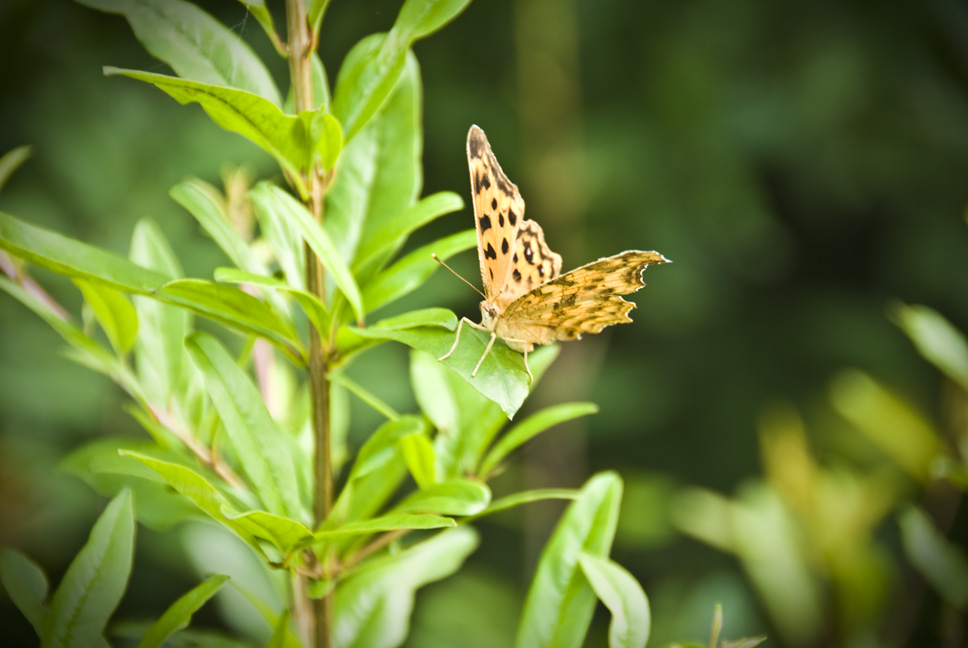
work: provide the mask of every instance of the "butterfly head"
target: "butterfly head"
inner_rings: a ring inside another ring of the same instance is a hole
[[[482,316],[481,326],[493,332],[499,315],[499,310],[497,304],[491,301],[485,300],[480,303],[480,308]]]

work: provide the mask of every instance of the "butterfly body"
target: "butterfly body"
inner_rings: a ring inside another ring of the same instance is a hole
[[[561,256],[548,249],[541,227],[536,222],[524,219],[524,202],[517,188],[502,171],[482,129],[473,125],[468,133],[467,153],[473,197],[479,256],[485,299],[481,303],[482,322],[476,324],[465,318],[461,320],[453,347],[440,361],[453,353],[459,341],[463,323],[491,333],[491,339],[472,375],[476,373],[498,336],[513,350],[523,352],[527,372],[527,354],[538,344],[577,339],[584,333],[597,333],[607,326],[631,321],[627,313],[636,306],[620,297],[642,287],[641,273],[648,264],[667,262],[660,253],[631,250],[593,262],[561,275]]]

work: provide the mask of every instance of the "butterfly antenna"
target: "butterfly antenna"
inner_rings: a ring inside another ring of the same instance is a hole
[[[435,254],[433,252],[431,255],[434,259],[458,278],[462,281],[468,285],[486,299],[486,296],[475,286],[451,268]]]

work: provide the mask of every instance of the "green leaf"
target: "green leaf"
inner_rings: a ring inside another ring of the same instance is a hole
[[[72,452],[57,464],[58,471],[78,477],[100,494],[112,497],[128,488],[137,502],[135,513],[138,521],[152,529],[163,530],[198,516],[198,511],[191,503],[167,486],[166,482],[153,470],[129,456],[120,454],[120,451],[139,453],[160,460],[183,465],[191,460],[174,452],[160,450],[152,443],[124,438],[110,437],[88,443]]]
[[[269,276],[255,274],[231,268],[216,268],[214,275],[215,280],[220,283],[247,283],[286,292],[294,298],[318,331],[327,331],[329,326],[331,315],[326,307],[316,296],[309,292],[292,286],[284,282]]]
[[[606,606],[613,616],[609,628],[609,648],[644,648],[648,639],[651,622],[648,600],[640,585],[629,572],[609,559],[583,552],[579,555],[579,563],[585,575],[598,597]]]
[[[236,88],[258,95],[278,106],[280,102],[279,93],[268,71],[261,60],[241,38],[195,5],[181,0],[75,0],[80,4],[106,12],[124,14],[138,39],[149,53],[170,66],[180,77],[208,84]]]
[[[527,375],[524,371],[522,357],[501,343],[495,343],[489,355],[490,364],[485,362],[477,376],[472,378],[471,373],[488,340],[483,333],[466,326],[461,333],[461,343],[454,355],[446,361],[463,378],[477,391],[500,406],[508,418],[512,418],[523,403],[529,392]],[[453,330],[437,326],[418,327],[405,329],[388,329],[379,325],[353,330],[354,334],[364,337],[397,341],[439,358],[450,350],[454,341]]]
[[[152,298],[135,296],[133,300],[139,324],[134,350],[134,357],[138,378],[151,402],[163,407],[169,406],[173,398],[184,398],[189,386],[192,374],[184,346],[184,339],[191,327],[191,317],[188,311],[165,304]],[[149,219],[142,219],[136,224],[132,237],[130,256],[133,261],[173,277],[180,277],[183,272],[169,243],[155,222]]]
[[[276,45],[279,40],[279,36],[276,32],[271,12],[268,9],[265,4],[265,0],[239,0],[246,8],[256,19],[271,42]],[[283,50],[278,53],[284,54]]]
[[[170,282],[159,288],[154,295],[159,299],[185,307],[230,327],[268,339],[297,359],[306,356],[295,331],[264,302],[234,287],[196,279],[184,279]]]
[[[421,419],[411,416],[402,416],[383,425],[374,432],[360,449],[348,476],[346,485],[340,494],[329,517],[321,526],[321,530],[329,531],[348,522],[368,518],[381,508],[401,483],[406,473],[406,468],[398,442],[400,438],[425,431],[425,425]]]
[[[363,319],[364,313],[360,293],[352,274],[336,250],[325,231],[315,222],[305,207],[280,188],[266,182],[260,182],[249,194],[250,198],[258,208],[275,211],[299,231],[318,257],[339,288],[349,301],[359,321]]]
[[[402,552],[369,561],[342,581],[334,596],[334,610],[333,645],[337,648],[368,648],[374,646],[397,646],[402,644],[408,633],[415,591],[426,584],[444,578],[457,571],[479,542],[477,536],[470,528],[462,527],[441,533]]]
[[[299,519],[303,516],[299,503],[299,492],[292,459],[279,440],[283,433],[269,414],[261,395],[249,377],[237,364],[221,344],[212,336],[202,333],[193,333],[185,342],[194,361],[205,377],[206,387],[244,471],[251,481],[257,493],[270,512],[293,519]]]
[[[422,181],[421,155],[422,151],[421,92],[419,68],[412,55],[404,69],[404,74],[390,98],[374,119],[351,140],[346,135],[337,173],[325,199],[325,229],[344,260],[354,268],[361,283],[368,281],[375,267],[367,267],[365,274],[356,262],[357,252],[361,246],[368,246],[370,238],[392,225],[399,215],[413,206],[420,192]],[[392,245],[399,246],[404,242],[401,238]],[[390,247],[391,253],[399,247]]]
[[[423,434],[412,434],[400,439],[399,442],[404,459],[412,476],[420,489],[425,489],[436,483],[434,450],[430,440]]]
[[[177,492],[211,518],[237,534],[244,541],[261,553],[258,543],[244,526],[236,524],[225,515],[225,511],[233,511],[232,507],[228,500],[210,483],[202,476],[187,467],[174,463],[157,459],[142,453],[124,450],[120,454],[134,458],[158,474]]]
[[[305,290],[305,253],[303,241],[298,228],[280,212],[274,209],[266,209],[265,204],[255,201],[250,191],[249,198],[263,235],[270,245],[277,261],[285,276],[286,282],[296,289]]]
[[[478,473],[485,478],[514,450],[547,429],[566,421],[598,412],[598,406],[593,403],[566,403],[541,410],[514,427],[499,440],[488,453],[481,463]]]
[[[366,312],[373,312],[405,296],[418,288],[441,266],[432,258],[431,254],[436,253],[439,258],[444,261],[458,253],[476,247],[476,233],[472,230],[467,230],[421,247],[407,254],[377,275],[363,287],[363,296]]]
[[[516,493],[495,500],[483,511],[472,517],[476,518],[512,508],[522,504],[551,499],[577,500],[580,495],[580,491],[573,489],[559,489],[549,488],[547,489],[535,489]]]
[[[601,557],[608,555],[615,533],[623,483],[616,473],[607,472],[595,475],[585,484],[578,499],[569,506],[543,551],[527,597],[519,627],[516,645],[520,648],[553,646],[557,648],[580,647],[590,624],[595,604],[595,595],[579,566],[579,559],[582,552]]]
[[[250,511],[243,513],[238,513],[222,508],[227,520],[232,523],[233,527],[242,529],[254,537],[265,539],[277,547],[283,555],[288,555],[296,549],[309,543],[312,538],[312,531],[305,525],[297,521],[262,511]]]
[[[334,371],[329,374],[331,382],[339,384],[355,395],[390,420],[398,418],[399,414],[388,404],[384,402],[375,395],[348,377],[342,371]]]
[[[284,114],[276,104],[256,94],[242,90],[181,79],[165,75],[106,67],[105,75],[120,75],[150,83],[168,94],[181,104],[199,103],[214,122],[226,130],[242,135],[273,156],[303,196],[308,195],[305,184],[300,178],[300,172],[309,168],[316,147],[300,118]]]
[[[31,156],[31,147],[26,145],[12,149],[0,157],[0,192],[15,171]]]
[[[160,648],[171,635],[189,625],[193,614],[213,596],[230,577],[222,575],[213,575],[174,602],[154,624],[149,629],[138,643],[136,648]]]
[[[13,255],[62,275],[100,281],[115,289],[125,292],[148,295],[157,287],[169,281],[171,277],[134,264],[121,256],[19,220],[0,211],[0,247]]]
[[[129,301],[117,291],[100,284],[77,278],[73,281],[81,291],[86,302],[91,308],[97,320],[115,351],[119,355],[125,355],[133,346],[138,332],[138,321],[136,311]]]
[[[899,305],[894,312],[894,320],[911,339],[921,355],[964,389],[968,391],[968,343],[963,333],[956,329],[950,322],[937,312],[925,306],[913,306]]]
[[[414,514],[393,513],[386,515],[356,522],[349,522],[334,528],[314,533],[316,540],[327,539],[335,536],[362,535],[399,530],[424,530],[455,527],[457,525],[455,521],[449,518],[431,514]]]
[[[899,520],[901,531],[901,537],[906,554],[922,575],[938,592],[945,601],[962,612],[968,610],[968,558],[963,551],[937,530],[925,513],[917,508],[909,507],[901,513]]]
[[[330,0],[307,0],[306,6],[307,20],[312,30],[313,34],[318,34],[323,17]]]
[[[333,169],[343,148],[343,135],[341,126],[338,120],[330,113],[316,113],[319,117],[318,133],[314,128],[313,134],[316,145],[316,152],[320,155],[323,169],[329,171]]]
[[[391,31],[386,34],[374,34],[360,41],[346,57],[338,75],[333,105],[333,111],[344,126],[347,140],[351,139],[377,112],[392,92],[401,75],[410,46],[417,40],[426,36],[440,28],[459,14],[470,0],[406,0]]]
[[[18,551],[3,547],[0,551],[0,581],[11,600],[33,627],[38,636],[42,636],[48,611],[44,604],[48,591],[48,583],[47,578],[40,566]]]
[[[490,502],[491,494],[490,490],[484,483],[463,479],[456,479],[450,481],[433,484],[412,493],[393,509],[394,513],[406,513],[415,512],[465,516],[478,514],[484,510]]]
[[[275,626],[271,637],[266,648],[286,648],[289,631],[289,624],[291,613],[290,609],[286,609],[279,617]]]
[[[62,319],[44,302],[21,286],[0,276],[0,288],[22,303],[39,316],[70,344],[72,348],[67,354],[71,359],[91,369],[107,376],[118,383],[143,405],[147,407],[147,401],[138,381],[127,366],[122,363],[117,357],[83,334],[76,326]]]
[[[88,540],[71,563],[52,598],[43,633],[41,645],[46,648],[89,646],[107,646],[102,634],[108,621],[118,604],[126,587],[132,564],[134,536],[134,525],[131,496],[125,491],[112,500],[95,524]]]
[[[354,269],[361,268],[382,266],[385,262],[413,232],[445,214],[457,211],[463,208],[463,202],[459,195],[452,192],[440,192],[424,198],[408,209],[400,213],[379,230],[371,234],[362,242],[354,262]]]

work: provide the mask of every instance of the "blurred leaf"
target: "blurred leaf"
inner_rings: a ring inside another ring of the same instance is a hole
[[[603,602],[612,614],[612,618],[609,628],[609,648],[644,648],[648,639],[651,622],[648,600],[640,585],[630,573],[618,564],[608,559],[582,552],[579,557],[579,564],[598,598]]]
[[[361,385],[349,378],[342,371],[334,371],[330,373],[330,382],[340,384],[385,417],[392,420],[398,418],[399,414],[391,406],[380,399]]]
[[[151,627],[137,644],[137,648],[160,648],[170,636],[189,625],[193,614],[213,596],[230,577],[222,575],[213,575],[174,602]]]
[[[335,593],[332,640],[335,648],[368,648],[373,646],[398,647],[407,636],[415,591],[426,584],[443,578],[455,572],[478,544],[478,537],[471,529],[464,527],[443,532],[400,553],[370,560],[344,579]]]
[[[116,254],[32,225],[0,211],[0,247],[20,258],[63,275],[100,281],[119,291],[148,295],[159,286],[170,280],[170,276],[139,266]]]
[[[963,333],[957,330],[950,322],[937,312],[925,306],[915,306],[899,305],[893,313],[895,321],[912,340],[921,355],[964,389],[968,391],[968,344]]]
[[[159,460],[141,453],[122,450],[121,454],[134,458],[158,474],[178,493],[196,506],[204,513],[238,535],[244,541],[261,554],[261,550],[254,538],[244,526],[236,524],[225,515],[225,511],[233,511],[232,507],[228,500],[210,483],[202,476],[189,468],[175,463]]]
[[[152,529],[163,530],[198,515],[197,509],[183,497],[171,490],[157,473],[123,452],[138,453],[159,460],[183,465],[187,463],[185,458],[173,452],[160,450],[152,443],[114,437],[108,437],[90,442],[73,451],[57,464],[58,470],[79,478],[100,494],[113,497],[126,489],[130,490],[136,503],[135,514],[138,521]]]
[[[557,648],[580,647],[590,624],[595,604],[595,595],[579,566],[580,556],[584,553],[600,557],[607,557],[614,537],[621,498],[622,482],[616,473],[606,472],[594,476],[584,485],[578,499],[569,506],[546,545],[541,557],[525,603],[519,627],[516,645],[522,648],[553,646]]]
[[[261,232],[269,244],[285,276],[286,282],[294,288],[305,290],[305,251],[301,234],[295,223],[291,222],[284,214],[274,209],[267,209],[265,204],[254,200],[250,191],[249,197],[253,210],[258,220]]]
[[[577,500],[580,495],[580,491],[573,489],[559,489],[549,488],[521,491],[495,500],[483,511],[473,517],[480,517],[515,507],[523,504],[551,499]]]
[[[319,531],[314,534],[317,539],[327,539],[334,536],[353,535],[363,535],[388,531],[419,529],[423,530],[456,527],[456,522],[450,518],[432,514],[420,514],[392,513],[387,515],[360,521],[347,523],[331,529]]]
[[[107,646],[103,633],[109,619],[120,601],[126,587],[132,564],[134,537],[134,525],[131,496],[126,490],[112,500],[95,523],[88,540],[72,561],[52,598],[41,642],[44,647]]]
[[[139,323],[134,355],[139,380],[152,403],[166,408],[174,394],[184,398],[190,381],[191,371],[184,346],[184,339],[191,327],[191,318],[189,312],[147,297],[135,296],[133,300]],[[141,219],[135,226],[132,238],[130,256],[132,261],[174,277],[180,277],[183,272],[169,243],[155,222],[149,219]]]
[[[943,452],[943,447],[936,433],[923,417],[908,404],[861,371],[855,370],[843,370],[835,377],[830,386],[830,397],[835,409],[893,458],[902,467],[919,480],[927,482],[930,478],[930,466],[933,460]]]
[[[415,58],[411,54],[404,69],[404,74],[387,103],[374,118],[350,141],[344,128],[344,147],[333,183],[325,197],[325,230],[344,260],[352,266],[361,285],[369,281],[373,272],[389,258],[403,244],[403,237],[390,242],[383,255],[372,258],[366,268],[357,263],[358,250],[364,246],[372,253],[371,236],[385,237],[400,215],[413,206],[420,192],[422,181],[421,156],[422,149],[421,90],[419,69]]]
[[[409,48],[413,42],[439,29],[459,14],[470,0],[406,0],[391,31],[387,34],[373,34],[360,41],[347,55],[338,75],[332,111],[340,118],[349,141],[372,118],[393,90],[402,72]]]
[[[169,65],[180,77],[208,84],[236,88],[258,95],[279,106],[280,96],[271,76],[261,60],[241,38],[194,4],[180,0],[74,0],[80,4],[106,12],[124,15],[138,39],[150,54]],[[261,4],[255,0],[250,4]]]
[[[508,431],[491,449],[482,461],[477,473],[485,478],[514,450],[547,429],[566,421],[598,412],[598,406],[593,403],[566,403],[541,410]]]
[[[26,145],[14,148],[5,153],[0,159],[0,192],[10,178],[16,171],[31,155],[31,147]]]
[[[418,486],[421,490],[429,488],[436,483],[434,450],[432,444],[424,434],[413,434],[403,437],[398,441],[405,461],[410,472]]]
[[[296,520],[302,517],[298,490],[292,458],[278,440],[283,433],[269,414],[261,395],[249,377],[234,361],[225,349],[215,338],[203,333],[194,333],[187,339],[186,344],[195,363],[203,373],[208,391],[235,451],[240,459],[242,468],[270,512]]]
[[[428,308],[406,313],[379,321],[369,328],[378,327],[382,329],[400,330],[428,326],[453,326],[456,319],[450,310],[439,308]],[[385,339],[360,334],[360,330],[352,327],[341,327],[337,333],[337,346],[340,356],[345,359],[370,347],[383,343]]]
[[[273,634],[265,648],[285,648],[287,644],[287,636],[289,629],[289,624],[291,613],[287,608],[280,616],[273,630]]]
[[[256,19],[271,42],[278,48],[279,35],[276,33],[271,12],[268,9],[265,4],[265,0],[238,0]],[[282,50],[278,53],[283,54]]]
[[[216,268],[214,275],[215,280],[220,283],[247,283],[282,291],[292,296],[299,304],[306,315],[313,324],[317,331],[324,331],[328,330],[331,315],[323,303],[313,294],[272,277],[254,274],[232,268]]]
[[[42,636],[48,611],[44,603],[48,592],[48,583],[47,578],[41,567],[19,551],[7,548],[0,548],[0,581],[11,600],[33,627],[38,637]]]
[[[47,304],[28,292],[20,285],[8,280],[4,277],[0,277],[0,288],[22,303],[39,316],[70,344],[71,350],[66,353],[68,357],[82,365],[107,376],[114,380],[143,405],[147,407],[147,401],[138,381],[126,365],[96,342],[86,336],[73,324],[60,318]]]
[[[296,333],[289,324],[281,319],[269,305],[237,288],[197,279],[185,279],[172,281],[160,287],[155,293],[156,298],[185,307],[227,326],[268,339],[297,359],[304,358],[305,352]]]
[[[138,321],[136,312],[133,306],[118,292],[101,284],[91,282],[77,278],[73,281],[81,291],[87,304],[91,307],[97,320],[115,351],[119,355],[125,355],[133,346],[138,332]]]
[[[325,267],[328,275],[332,278],[351,304],[358,320],[362,321],[364,313],[361,297],[353,275],[334,247],[327,234],[314,220],[305,207],[282,189],[268,182],[260,182],[249,194],[250,198],[259,209],[276,211],[281,219],[285,220],[297,229]]]
[[[303,120],[298,117],[284,114],[276,104],[256,94],[234,88],[197,82],[164,75],[109,67],[105,67],[105,75],[121,75],[155,85],[183,105],[194,102],[199,103],[212,120],[224,129],[242,135],[273,156],[302,195],[308,195],[304,182],[300,178],[300,172],[309,168],[316,143],[311,141]]]
[[[901,512],[899,519],[901,537],[906,554],[922,575],[938,592],[946,602],[963,612],[968,609],[968,558],[962,550],[937,530],[928,517],[921,509],[910,507]]]
[[[372,312],[405,296],[422,285],[441,265],[431,257],[432,252],[444,261],[461,252],[476,247],[476,231],[467,230],[457,234],[446,237],[417,249],[409,253],[378,274],[374,278],[364,285],[362,294],[367,312]]]
[[[484,483],[463,479],[456,479],[428,486],[412,493],[392,509],[396,513],[405,512],[436,513],[434,514],[465,516],[478,514],[486,508],[490,501],[491,495],[490,489]]]
[[[330,113],[315,113],[319,117],[314,121],[314,125],[318,120],[318,130],[313,128],[311,141],[316,141],[316,151],[321,157],[322,168],[327,171],[331,171],[335,165],[343,147],[343,135],[341,126],[338,120]]]

